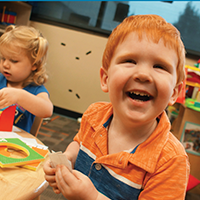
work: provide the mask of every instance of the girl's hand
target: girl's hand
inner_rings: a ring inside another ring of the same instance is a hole
[[[57,194],[61,193],[60,192],[60,190],[58,189],[56,181],[55,176],[56,169],[51,167],[50,160],[49,160],[45,162],[43,168],[43,169],[45,173],[45,178],[48,183],[49,181],[49,185],[53,188],[53,191]]]
[[[24,109],[28,111],[34,115],[43,118],[49,117],[52,115],[53,109],[53,105],[49,98],[48,94],[46,92],[42,92],[36,95],[33,94],[25,90],[19,88],[8,87],[0,89],[0,109],[6,107],[7,107],[13,104],[17,104],[24,108]]]
[[[18,97],[20,90],[21,89],[13,88],[2,88],[0,91],[0,109],[2,109],[3,108],[11,105],[17,103]]]
[[[57,165],[56,170],[56,174],[55,179],[59,190],[63,195],[63,196],[69,200],[96,200],[99,194],[98,192],[89,178],[83,174],[78,171],[74,170],[72,170],[72,174],[68,169],[68,168],[63,165]]]

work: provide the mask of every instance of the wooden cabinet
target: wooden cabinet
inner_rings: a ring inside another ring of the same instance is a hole
[[[188,122],[192,124],[199,124],[200,126],[200,112],[194,110],[189,108],[182,104],[180,104],[179,112],[178,116],[174,121],[172,124],[172,132],[180,141],[185,127]],[[200,172],[199,168],[200,164],[200,156],[187,152],[189,158],[190,166],[190,174],[200,180]],[[197,194],[200,194],[200,184],[190,191]]]
[[[19,25],[29,25],[29,21],[31,13],[32,6],[24,2],[18,1],[9,1],[7,2],[0,2],[0,9],[2,10],[4,7],[5,6],[7,11],[17,12],[16,20],[16,24]],[[6,25],[2,25],[1,23],[0,28],[0,32],[3,33],[6,27]]]

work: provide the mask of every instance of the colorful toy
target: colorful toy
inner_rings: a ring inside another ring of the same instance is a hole
[[[0,131],[12,131],[13,124],[15,115],[16,105],[12,105],[12,106],[7,107],[3,109],[0,109]]]
[[[194,63],[194,65],[195,67],[200,68],[200,58],[195,65]]]
[[[15,12],[9,10],[11,9],[7,10],[6,11],[6,6],[4,6],[3,9],[0,10],[0,24],[7,25],[16,24],[16,21],[17,13]]]
[[[185,67],[188,69],[186,82],[187,90],[186,96],[187,98],[191,98],[195,100],[197,96],[198,91],[200,87],[200,68],[190,66],[186,65]],[[199,59],[198,64],[200,61]]]
[[[28,146],[18,138],[0,138],[0,145],[1,149],[0,160],[0,167],[9,167],[26,165],[31,163],[37,163],[44,160],[44,156],[41,155]],[[10,153],[6,151],[10,148],[13,149],[17,151],[22,151],[22,152],[25,156],[26,157],[15,158],[11,157]]]
[[[195,100],[191,98],[187,98],[185,102],[185,104],[187,107],[200,112],[200,102],[198,102]]]
[[[187,188],[186,192],[187,191],[188,191],[200,184],[200,180],[199,180],[190,174],[188,183]]]
[[[24,168],[25,168],[35,171],[37,170],[41,163],[41,161],[37,162],[31,163],[29,163],[25,165],[21,166]],[[47,158],[45,157],[49,154],[49,150],[46,150],[35,147],[32,147],[32,149],[41,155],[45,158]]]

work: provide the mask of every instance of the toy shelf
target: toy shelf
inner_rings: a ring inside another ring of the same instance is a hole
[[[194,87],[196,87],[200,88],[200,84],[198,83],[193,82],[189,81],[186,80],[186,85]],[[190,70],[200,72],[200,68],[195,67],[187,65],[186,64],[185,68],[190,69]]]
[[[1,2],[0,0],[0,10],[3,10],[4,7],[6,7],[6,11],[7,10],[18,13],[17,14],[16,19],[16,25],[29,25],[29,21],[31,13],[32,7],[32,6],[25,2],[17,1],[9,1]],[[6,25],[1,24],[0,27],[0,33],[1,35],[4,31],[6,27]]]
[[[191,87],[196,87],[200,88],[200,84],[199,83],[189,82],[191,81],[186,81],[186,85],[193,86]]]
[[[194,71],[199,71],[200,73],[200,68],[195,67],[187,65],[185,65],[185,68],[190,69]]]

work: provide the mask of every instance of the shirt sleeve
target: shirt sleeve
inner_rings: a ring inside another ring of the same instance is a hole
[[[78,132],[73,139],[73,140],[78,142],[80,145],[81,140],[82,142],[83,133],[86,133],[87,129],[86,128],[86,116],[88,112],[88,108],[84,113],[81,120],[80,128]]]
[[[83,138],[88,137],[89,137],[88,135],[90,132],[90,125],[88,123],[88,119],[90,116],[90,114],[93,110],[94,112],[95,106],[96,108],[96,103],[92,103],[94,104],[91,104],[83,114],[81,121],[81,123],[80,128],[78,132],[75,136],[73,140],[78,142],[80,145],[80,141],[81,142]]]
[[[140,194],[138,200],[162,200],[160,199],[167,200],[185,200],[186,189],[187,187],[190,169],[188,160],[187,156],[179,156],[181,155],[174,157],[161,166],[159,168],[156,172],[152,174],[148,174],[145,178],[143,191]]]
[[[40,93],[45,92],[49,95],[49,93],[45,86],[43,85],[37,86],[29,85],[25,87],[24,90],[25,90],[32,94],[36,95]]]

